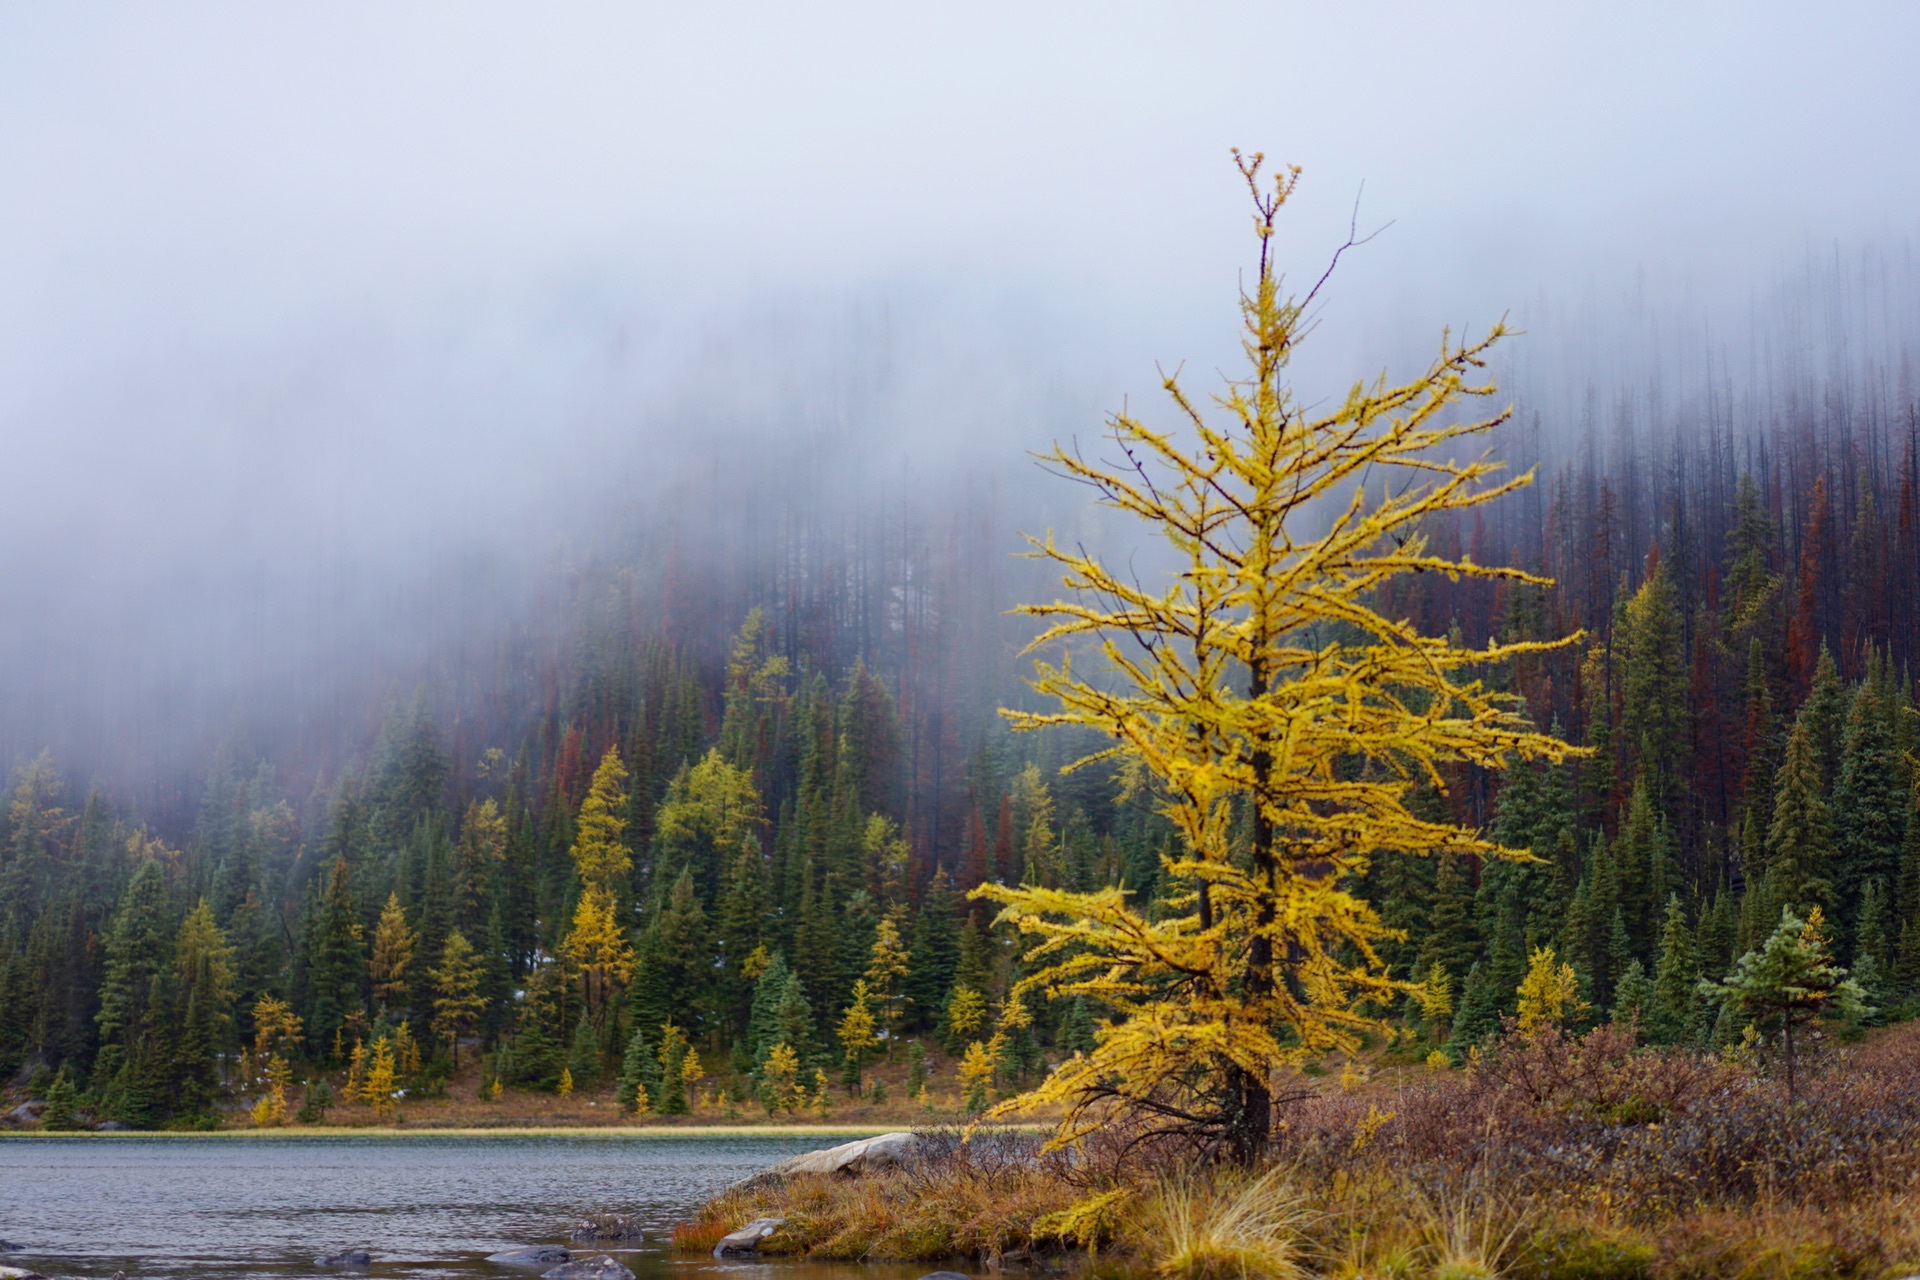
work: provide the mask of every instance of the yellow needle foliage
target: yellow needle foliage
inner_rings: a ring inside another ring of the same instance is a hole
[[[1414,786],[1442,783],[1441,768],[1462,763],[1497,769],[1526,758],[1561,759],[1574,749],[1531,728],[1512,702],[1483,683],[1488,666],[1579,639],[1466,647],[1378,611],[1382,587],[1418,572],[1542,583],[1526,572],[1437,555],[1424,532],[1434,520],[1490,502],[1530,482],[1531,474],[1502,479],[1484,452],[1462,463],[1450,450],[1504,422],[1506,413],[1462,417],[1461,404],[1494,393],[1481,374],[1504,326],[1467,345],[1444,340],[1434,361],[1409,383],[1361,382],[1325,411],[1296,402],[1284,374],[1320,285],[1301,298],[1284,295],[1271,250],[1275,217],[1298,181],[1295,168],[1264,184],[1260,156],[1235,157],[1255,202],[1258,282],[1240,298],[1247,370],[1203,409],[1171,374],[1162,378],[1180,425],[1164,432],[1124,413],[1109,420],[1112,462],[1057,446],[1044,460],[1159,536],[1175,563],[1165,585],[1150,586],[1079,547],[1032,539],[1035,556],[1057,564],[1072,598],[1021,609],[1048,624],[1031,646],[1068,649],[1060,666],[1039,660],[1033,687],[1059,704],[1053,712],[1004,711],[1019,730],[1065,725],[1095,729],[1113,744],[1071,767],[1113,757],[1151,786],[1184,845],[1163,868],[1171,894],[1150,911],[1118,887],[1088,893],[988,884],[975,891],[1005,905],[1000,918],[1036,939],[1020,989],[1090,998],[1109,1011],[1090,1054],[1067,1061],[1033,1092],[997,1107],[996,1113],[1068,1103],[1057,1144],[1089,1131],[1115,1106],[1182,1131],[1242,1162],[1257,1158],[1268,1140],[1276,1069],[1328,1051],[1354,1052],[1370,1013],[1413,987],[1388,977],[1374,944],[1392,935],[1354,888],[1375,857],[1394,854],[1526,857],[1467,828],[1417,817],[1406,805]],[[1073,646],[1093,641],[1105,661],[1093,677],[1072,665]]]
[[[1587,1006],[1579,999],[1579,980],[1571,965],[1558,960],[1551,946],[1531,951],[1528,971],[1517,989],[1518,1003],[1517,1028],[1527,1036],[1544,1027],[1558,1027],[1565,1019],[1585,1012]]]
[[[631,853],[624,843],[627,772],[615,749],[609,746],[595,772],[577,820],[575,841],[570,851],[583,888],[561,950],[565,959],[583,976],[588,1013],[596,1026],[600,1025],[615,988],[623,986],[632,979],[634,956],[628,932],[619,919],[619,884],[632,869]]]

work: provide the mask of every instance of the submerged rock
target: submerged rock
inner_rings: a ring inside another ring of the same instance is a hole
[[[548,1265],[571,1262],[573,1255],[567,1248],[555,1245],[538,1245],[496,1253],[487,1257],[487,1262],[515,1265]]]
[[[919,1140],[916,1134],[902,1131],[857,1140],[790,1158],[770,1168],[761,1177],[783,1177],[799,1174],[836,1174],[851,1176],[900,1163]]]
[[[714,1257],[722,1257],[730,1253],[754,1252],[759,1244],[784,1224],[784,1218],[760,1218],[752,1221],[721,1239],[716,1245],[713,1252]]]
[[[943,1270],[930,1273],[920,1278],[920,1280],[972,1280],[972,1278],[956,1272]]]
[[[4,1239],[0,1239],[0,1253],[25,1252],[25,1247],[16,1243],[11,1242]]]
[[[349,1249],[332,1254],[316,1257],[315,1264],[319,1266],[362,1268],[370,1266],[372,1259],[370,1252],[363,1249]]]
[[[542,1273],[542,1280],[634,1280],[634,1273],[622,1264],[607,1255],[598,1255],[591,1258],[569,1262]]]
[[[597,1212],[590,1215],[570,1234],[570,1239],[577,1242],[616,1241],[635,1241],[644,1239],[643,1225],[634,1216],[605,1212]]]

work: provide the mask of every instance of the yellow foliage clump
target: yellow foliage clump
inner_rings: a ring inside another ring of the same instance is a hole
[[[1518,1030],[1529,1036],[1540,1028],[1559,1026],[1565,1019],[1583,1013],[1587,1007],[1580,999],[1578,978],[1571,964],[1556,961],[1556,954],[1550,946],[1532,950],[1529,959],[1529,970],[1518,986]]]
[[[1000,920],[1032,938],[1027,974],[1012,993],[1085,998],[1110,1010],[1092,1052],[1072,1059],[1004,1111],[1066,1104],[1057,1144],[1091,1131],[1112,1106],[1188,1132],[1244,1163],[1258,1158],[1268,1140],[1277,1069],[1331,1052],[1354,1053],[1378,1009],[1415,988],[1388,975],[1375,943],[1397,937],[1354,886],[1377,857],[1416,855],[1529,858],[1463,826],[1416,816],[1407,803],[1417,787],[1444,786],[1442,768],[1563,759],[1576,749],[1530,727],[1516,699],[1486,684],[1488,667],[1578,641],[1490,643],[1481,649],[1422,632],[1395,612],[1398,580],[1418,572],[1541,584],[1532,574],[1436,553],[1425,532],[1435,520],[1491,502],[1530,482],[1531,474],[1501,479],[1486,453],[1460,460],[1452,451],[1505,421],[1505,411],[1476,419],[1455,410],[1495,390],[1480,377],[1504,326],[1469,344],[1444,339],[1430,366],[1406,383],[1359,382],[1324,410],[1297,401],[1284,376],[1321,285],[1299,298],[1284,295],[1271,250],[1276,214],[1295,190],[1297,168],[1264,186],[1259,155],[1236,158],[1254,200],[1259,272],[1240,300],[1246,372],[1213,398],[1220,422],[1170,374],[1162,378],[1179,425],[1164,431],[1122,412],[1111,419],[1112,463],[1058,445],[1044,460],[1156,534],[1174,565],[1162,586],[1051,536],[1032,540],[1034,556],[1058,565],[1071,597],[1021,608],[1047,624],[1030,648],[1064,648],[1061,662],[1038,661],[1034,689],[1058,701],[1057,711],[1003,711],[1018,730],[1072,725],[1102,734],[1111,744],[1069,768],[1115,758],[1148,789],[1181,837],[1162,870],[1169,893],[1150,916],[1119,886],[1091,892],[987,883],[974,892],[1003,904]],[[1074,646],[1092,646],[1094,670],[1074,665]]]

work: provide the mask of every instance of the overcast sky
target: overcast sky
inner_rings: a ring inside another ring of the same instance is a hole
[[[1871,242],[1907,253],[1920,203],[1920,8],[1910,4],[1047,4],[103,5],[0,3],[0,589],[40,584],[0,625],[0,654],[29,655],[126,602],[133,583],[170,582],[187,601],[344,564],[517,535],[596,459],[632,484],[672,465],[677,415],[706,400],[778,434],[848,402],[843,387],[875,333],[898,334],[902,378],[865,427],[910,450],[920,436],[1031,447],[1153,388],[1152,361],[1211,361],[1230,348],[1234,283],[1249,257],[1247,209],[1226,155],[1237,144],[1306,167],[1281,254],[1306,273],[1338,243],[1363,183],[1362,228],[1395,224],[1352,262],[1326,314],[1326,366],[1357,375],[1455,326],[1642,292],[1666,303],[1735,308],[1799,258]],[[177,629],[156,595],[124,629],[132,644]]]

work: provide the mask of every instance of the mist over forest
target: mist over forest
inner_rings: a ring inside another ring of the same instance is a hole
[[[1888,1019],[1920,1008],[1920,816],[1914,813],[1915,665],[1920,659],[1920,176],[1893,134],[1920,114],[1906,11],[1876,10],[1876,40],[1794,9],[1597,19],[1506,7],[1477,32],[1406,6],[1379,27],[1260,6],[1023,14],[1017,43],[972,22],[871,7],[818,23],[765,6],[726,17],[596,9],[541,18],[489,6],[306,16],[213,6],[92,25],[55,11],[0,10],[0,416],[0,1072],[62,1071],[105,1117],[195,1124],[253,1094],[281,1005],[304,1025],[301,1070],[340,1073],[357,1043],[441,1045],[402,1071],[447,1079],[469,1042],[487,1082],[540,1091],[617,1078],[632,1109],[635,1046],[670,1024],[756,1098],[776,1043],[819,1065],[877,946],[909,958],[890,1026],[965,1051],[964,996],[1004,1008],[1021,970],[1015,940],[968,891],[988,882],[1155,894],[1174,828],[1110,763],[1063,775],[1087,734],[1013,734],[999,710],[1035,706],[1021,605],[1062,591],[1021,537],[1052,533],[1157,582],[1169,563],[1143,530],[1035,460],[1058,440],[1098,453],[1109,413],[1173,424],[1161,371],[1204,394],[1240,360],[1237,300],[1258,253],[1230,146],[1305,168],[1274,244],[1298,292],[1340,255],[1291,375],[1306,405],[1335,405],[1356,381],[1424,370],[1443,340],[1514,326],[1492,357],[1492,454],[1536,482],[1500,503],[1423,528],[1437,554],[1551,575],[1549,588],[1430,573],[1380,590],[1381,610],[1468,645],[1585,636],[1496,677],[1528,720],[1592,754],[1505,773],[1461,763],[1420,795],[1421,812],[1534,851],[1538,864],[1406,858],[1357,889],[1403,937],[1381,952],[1395,980],[1451,982],[1459,1006],[1408,1024],[1460,1061],[1511,1013],[1530,950],[1558,945],[1595,1012],[1631,1009],[1669,1046],[1738,1039],[1689,986],[1761,942],[1783,907],[1821,906]],[[1017,1083],[1093,1041],[1086,1001],[1036,1017],[1002,1068]],[[611,996],[570,965],[582,903],[604,890],[630,971]],[[436,1021],[442,957],[472,945],[473,1015]],[[617,814],[618,871],[588,867],[590,815]]]

